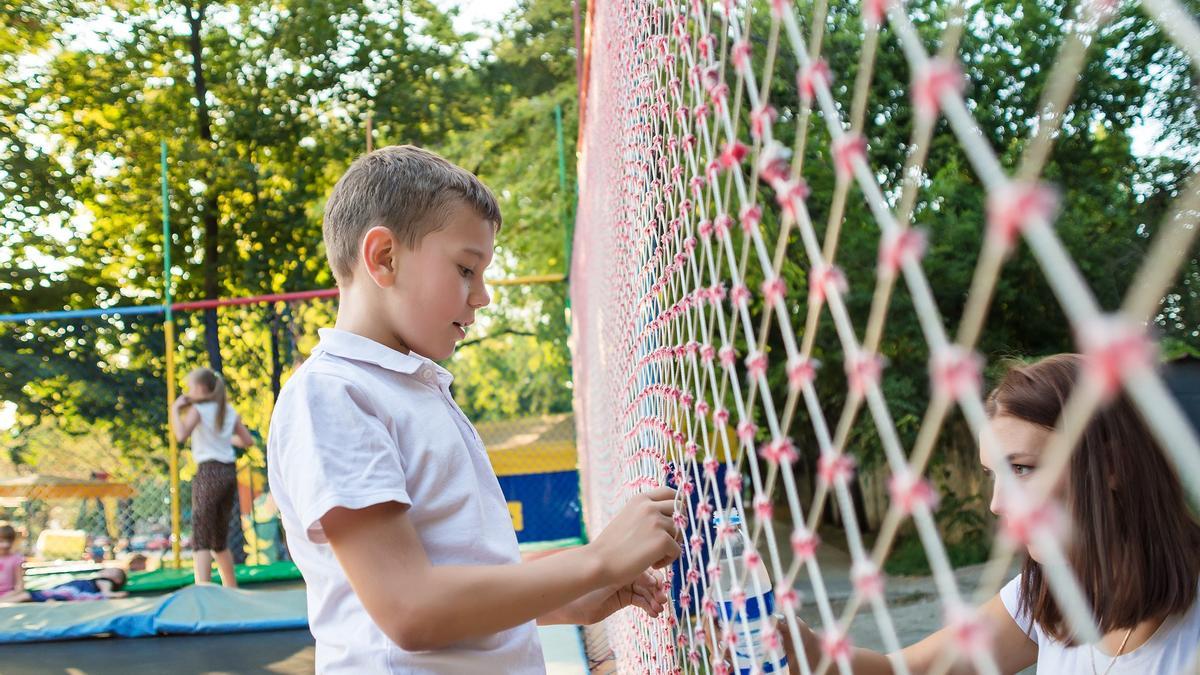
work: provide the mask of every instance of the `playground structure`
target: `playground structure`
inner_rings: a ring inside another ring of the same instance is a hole
[[[149,557],[149,569],[180,566],[188,544],[190,529],[190,480],[196,469],[189,456],[173,448],[169,462],[155,455],[132,459],[119,451],[117,441],[93,436],[80,439],[52,428],[27,440],[23,466],[0,463],[0,517],[24,528],[31,553],[42,559],[126,561],[137,553]],[[227,351],[226,365],[233,401],[246,423],[262,440],[267,435],[272,403],[287,374],[304,360],[318,342],[316,327],[333,325],[336,289],[198,303],[174,303],[171,322],[180,324],[179,335],[193,345],[204,330],[196,310],[219,306],[220,332],[247,348]],[[541,417],[521,417],[480,423],[479,430],[509,496],[521,543],[545,548],[582,542],[573,426],[569,414]],[[266,486],[265,453],[261,443],[238,459],[238,506],[230,544],[238,561],[251,566],[270,564],[286,556],[276,511]],[[61,312],[4,317],[34,330],[61,322],[109,322],[124,316],[125,308],[111,308],[98,317]],[[563,280],[560,274],[500,281],[494,285],[555,284]],[[47,552],[35,543],[49,536],[61,545]],[[171,364],[170,369],[181,377],[193,364]],[[154,316],[143,308],[135,308],[134,317]],[[129,397],[145,402],[145,392],[129,392]],[[169,353],[188,353],[186,348],[176,345]],[[175,400],[170,383],[167,398]]]
[[[125,373],[104,399],[114,408],[144,411],[152,406],[170,406],[179,392],[180,377],[203,362],[197,348],[206,332],[202,312],[215,312],[222,341],[238,345],[225,356],[224,370],[234,405],[259,442],[237,459],[239,485],[229,544],[237,562],[252,567],[287,560],[286,547],[266,481],[264,440],[267,436],[273,403],[289,373],[306,358],[318,342],[317,327],[334,325],[337,288],[176,303],[173,293],[170,247],[164,247],[162,303],[1,315],[0,322],[16,334],[73,335],[117,372],[137,358],[131,345],[146,344],[163,360],[141,362],[142,372]],[[135,439],[61,428],[56,420],[45,421],[34,437],[18,439],[20,465],[0,460],[0,519],[18,524],[27,539],[27,548],[52,573],[80,560],[127,563],[136,556],[145,556],[147,569],[182,568],[190,534],[190,481],[196,467],[170,434],[153,415],[143,415],[151,428]],[[544,549],[583,542],[572,422],[562,415],[542,418],[522,417],[482,423],[480,429],[504,486],[521,544]],[[490,280],[490,286],[518,288],[563,283],[564,274],[551,274]],[[163,185],[163,241],[171,241],[165,142],[161,154]],[[131,454],[127,448],[140,442],[151,447]],[[182,583],[181,575],[169,575],[173,584]],[[28,377],[37,378],[36,366],[30,366]],[[49,548],[36,544],[41,541],[57,542]]]
[[[592,530],[602,528],[632,494],[666,482],[684,491],[678,521],[689,539],[674,573],[678,611],[652,620],[634,612],[612,617],[604,626],[620,670],[632,672],[754,672],[781,657],[785,640],[800,652],[797,582],[807,581],[823,644],[818,672],[849,671],[849,628],[860,612],[876,623],[886,652],[902,647],[887,603],[881,569],[902,526],[914,525],[934,574],[933,584],[956,639],[937,672],[962,655],[984,674],[998,669],[975,608],[996,593],[1019,546],[1036,541],[1057,602],[1083,643],[1098,638],[1088,606],[1053,534],[1035,522],[1018,537],[999,537],[974,595],[961,591],[933,517],[937,494],[925,475],[945,421],[957,408],[976,438],[988,433],[983,404],[983,362],[975,350],[1004,264],[1018,243],[1028,245],[1072,328],[1089,365],[1084,384],[1072,395],[1040,472],[1049,476],[1026,495],[1033,509],[1063,470],[1087,421],[1118,388],[1130,396],[1173,463],[1195,507],[1200,507],[1200,442],[1155,370],[1155,348],[1146,326],[1194,248],[1200,202],[1200,177],[1192,174],[1163,222],[1120,309],[1103,311],[1054,230],[1056,192],[1039,178],[1064,128],[1064,113],[1094,37],[1118,12],[1118,2],[1073,2],[1071,21],[1040,98],[1039,117],[1014,173],[1003,167],[972,115],[958,52],[961,24],[949,20],[938,54],[930,54],[903,2],[874,0],[857,3],[861,29],[856,74],[839,101],[822,50],[826,41],[826,2],[623,2],[590,4],[581,120],[580,205],[572,269],[577,403],[586,522]],[[948,329],[922,265],[927,238],[914,221],[931,143],[939,129],[959,145],[986,194],[978,260],[957,331]],[[870,164],[864,119],[872,72],[885,29],[899,45],[910,72],[913,128],[906,166],[893,186]],[[917,315],[930,375],[927,408],[912,448],[903,447],[883,384],[888,372],[878,353],[893,293],[903,286]],[[850,488],[856,460],[848,440],[862,412],[885,456],[891,499],[873,546],[864,542]],[[849,314],[845,275],[838,269],[839,237],[852,226],[868,228],[878,236],[879,254],[873,299],[865,317]],[[852,565],[853,592],[837,612],[823,583],[815,529],[830,508],[839,512]],[[733,598],[722,594],[708,552],[733,564],[765,568],[787,620],[757,625],[744,600],[763,594],[756,576],[741,575]],[[1200,31],[1195,18],[1173,0],[1141,2],[1141,8],[1195,65],[1200,64]],[[732,506],[745,515],[746,554],[737,562],[728,541],[738,528],[714,530],[711,516]],[[815,157],[836,167],[836,181],[830,191],[810,192],[802,163]],[[815,382],[844,377],[845,404],[839,413],[822,404]],[[807,456],[820,474],[814,495],[801,495],[792,467]],[[831,319],[839,351],[814,358],[814,338]],[[866,223],[842,223],[850,197],[866,202]],[[790,255],[803,262],[799,289],[780,275]],[[828,221],[815,224],[810,209],[817,204]],[[947,12],[962,20],[963,5],[952,2]],[[740,455],[724,439],[733,428]],[[996,478],[1014,489],[1011,470]],[[776,140],[785,125],[795,142]]]

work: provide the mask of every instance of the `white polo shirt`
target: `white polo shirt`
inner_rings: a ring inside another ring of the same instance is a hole
[[[321,527],[320,518],[336,507],[356,509],[390,501],[411,505],[407,512],[433,565],[498,565],[520,563],[519,549],[505,500],[478,434],[450,395],[451,374],[423,356],[398,352],[362,336],[335,329],[321,329],[319,346],[284,386],[274,411],[268,445],[269,483],[287,534],[289,549],[306,582],[310,628],[317,642],[317,673],[336,674],[397,673],[545,673],[545,666],[534,622],[435,652],[407,652],[391,641],[370,618],[339,565]],[[397,575],[394,581],[402,590],[407,580]]]

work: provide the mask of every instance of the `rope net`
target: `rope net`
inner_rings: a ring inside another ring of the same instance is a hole
[[[590,27],[573,285],[577,411],[586,521],[593,532],[601,529],[633,494],[664,483],[681,489],[676,520],[685,532],[684,554],[670,573],[677,610],[653,619],[632,610],[615,615],[604,626],[622,672],[770,672],[788,641],[804,654],[794,610],[803,602],[822,641],[819,671],[849,668],[851,622],[861,613],[875,622],[885,651],[902,648],[884,591],[883,564],[903,527],[916,528],[953,641],[938,668],[965,657],[982,673],[999,672],[978,608],[1007,581],[1015,553],[1037,545],[1052,591],[1070,626],[1086,643],[1099,638],[1085,595],[1067,563],[1048,496],[1091,416],[1122,389],[1140,411],[1182,478],[1193,504],[1200,504],[1200,443],[1157,372],[1155,343],[1147,328],[1193,246],[1200,198],[1200,180],[1192,174],[1147,251],[1119,310],[1105,313],[1053,227],[1060,193],[1041,177],[1056,142],[1069,132],[1064,116],[1096,36],[1118,13],[1116,2],[1088,1],[1073,7],[1037,109],[1037,120],[1012,170],[998,158],[974,116],[959,51],[965,8],[948,4],[942,35],[917,31],[916,17],[929,17],[893,0],[867,0],[859,5],[853,82],[838,90],[821,50],[829,42],[826,3],[619,0],[596,5]],[[1033,482],[1018,482],[988,430],[983,400],[983,358],[976,351],[1004,263],[1024,241],[1068,321],[1087,364]],[[960,589],[935,518],[937,493],[926,476],[943,426],[957,413],[992,458],[997,480],[1019,505],[1006,513],[975,591]],[[980,246],[970,288],[936,295],[923,267],[928,236],[914,225],[933,166],[925,165],[932,144],[957,143],[983,190]],[[906,294],[920,329],[918,350],[929,363],[927,407],[907,445],[882,385],[887,373],[880,349],[894,292]],[[912,125],[903,172],[889,174],[870,164],[865,128],[873,74],[885,34],[906,62]],[[852,439],[864,424],[881,450],[890,498],[871,547],[865,543],[851,488],[857,464]],[[879,243],[873,293],[865,316],[852,316],[847,275],[838,266],[839,240],[850,229],[871,231]],[[830,508],[838,513],[851,563],[852,592],[837,612],[823,581],[816,530]],[[1200,46],[1195,18],[1171,0],[1154,0],[1141,7],[1196,65]],[[832,184],[810,190],[805,161],[833,164]],[[845,383],[836,409],[818,394],[821,377]],[[769,582],[784,620],[769,619],[760,599]],[[949,330],[942,312],[948,296],[962,304],[958,327]],[[799,484],[795,469],[812,458],[815,489]],[[860,223],[845,220],[854,198],[866,206]],[[830,329],[837,340],[818,354],[818,334]],[[802,599],[794,588],[803,578],[812,590]],[[933,36],[941,48],[931,55],[925,44]]]

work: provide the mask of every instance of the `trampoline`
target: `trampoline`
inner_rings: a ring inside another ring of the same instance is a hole
[[[45,603],[25,603],[0,606],[0,644],[101,637],[145,637],[159,635],[213,634],[307,628],[305,589],[262,591],[224,588],[219,586],[188,586],[166,595],[137,597],[100,601]]]

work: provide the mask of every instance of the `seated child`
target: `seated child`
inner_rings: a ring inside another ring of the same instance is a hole
[[[24,556],[15,547],[17,535],[16,530],[8,524],[1,524],[0,529],[0,598],[10,593],[23,591],[23,570]]]
[[[89,579],[80,579],[67,582],[43,590],[15,591],[0,597],[0,602],[43,602],[52,600],[61,601],[74,601],[95,600],[126,597],[127,593],[120,590],[125,584],[127,579],[125,571],[119,568],[108,567],[102,569],[97,576]]]

